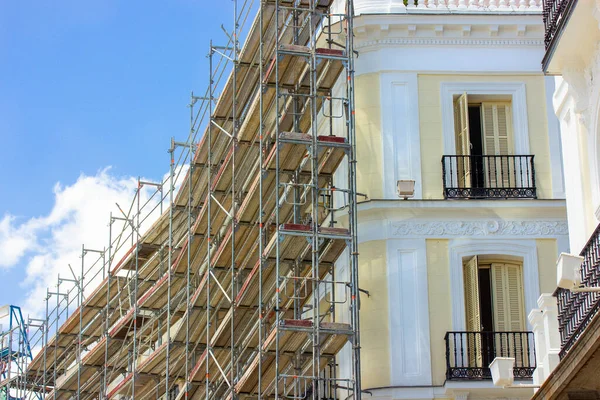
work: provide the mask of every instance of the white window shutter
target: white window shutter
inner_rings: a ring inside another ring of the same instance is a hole
[[[492,284],[493,296],[494,318],[494,327],[496,331],[524,331],[525,325],[522,272],[520,265],[512,264],[492,264]]]
[[[525,331],[525,310],[524,301],[522,269],[520,265],[506,263],[508,264],[492,264],[492,287],[494,318],[494,330],[497,332],[521,332]],[[515,357],[517,364],[527,362],[526,351],[528,344],[526,335],[514,333],[512,334],[504,334],[497,333],[495,343],[497,353],[502,351],[501,356]]]
[[[470,155],[469,121],[468,114],[468,97],[466,92],[459,97],[455,103],[455,122],[457,155]]]
[[[488,156],[506,156],[512,154],[512,149],[511,108],[510,103],[492,102],[484,102],[482,105],[483,146],[484,154]],[[488,187],[502,187],[506,188],[511,187],[514,182],[511,182],[510,177],[515,173],[514,168],[514,163],[509,162],[509,157],[491,157],[486,159],[484,166],[486,185]]]
[[[466,314],[466,330],[469,332],[481,332],[481,317],[479,299],[479,291],[478,262],[477,255],[468,260],[464,267],[465,308]],[[481,341],[481,335],[471,333],[466,336],[469,361],[469,366],[476,367],[481,367],[482,362]]]
[[[456,154],[459,156],[469,156],[471,152],[471,147],[469,129],[468,100],[467,92],[465,92],[455,101],[454,108],[455,135],[456,145]],[[458,157],[456,168],[458,175],[458,187],[467,188],[471,186],[471,170],[470,159],[467,157]]]
[[[512,138],[510,118],[511,118],[511,110],[510,103],[499,103],[483,102],[482,104],[484,155],[508,155],[512,154]]]

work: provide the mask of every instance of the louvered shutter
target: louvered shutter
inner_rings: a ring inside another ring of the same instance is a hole
[[[510,103],[496,103],[482,102],[483,137],[484,153],[487,156],[497,156],[487,158],[484,164],[486,187],[491,188],[508,188],[515,184],[510,177],[514,176],[514,164],[510,162],[508,157],[503,157],[511,154],[512,150],[511,107]]]
[[[467,93],[463,93],[456,101],[454,105],[454,112],[456,147],[456,154],[459,156],[470,156],[470,149],[471,147],[469,133],[468,102]],[[460,188],[467,188],[471,186],[471,165],[469,157],[457,157],[457,163],[458,183]]]
[[[496,355],[507,357],[514,357],[518,367],[526,362],[527,336],[516,333],[525,331],[525,313],[523,287],[522,269],[520,265],[512,264],[492,264],[492,283],[494,318],[494,330],[497,332],[510,332],[503,334],[497,333],[495,347],[496,345]]]
[[[478,263],[477,256],[473,256],[465,265],[464,270],[465,306],[466,316],[466,328],[468,332],[466,339],[469,359],[469,366],[474,367],[481,367],[482,362],[481,341],[481,337],[479,333],[473,333],[481,331],[481,320],[479,300],[478,267]]]

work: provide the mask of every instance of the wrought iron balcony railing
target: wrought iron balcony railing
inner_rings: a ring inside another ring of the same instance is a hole
[[[515,358],[514,379],[531,379],[536,366],[535,348],[533,332],[497,332],[485,331],[483,332],[447,332],[445,336],[446,352],[446,363],[447,367],[446,380],[478,380],[491,379],[491,373],[489,369],[489,365],[495,357],[510,357]]]
[[[594,292],[573,292],[559,288],[555,293],[558,300],[558,314],[559,330],[561,338],[561,350],[560,355],[561,359],[570,349],[600,309],[600,293]],[[600,225],[598,225],[580,254],[584,259],[581,269],[581,281],[583,286],[588,287],[596,287],[600,286]]]
[[[547,51],[555,39],[563,28],[566,20],[573,6],[576,2],[576,0],[543,0],[543,9],[542,14],[545,27],[545,44]]]
[[[468,156],[446,155],[442,158],[442,166],[444,197],[448,199],[478,199],[501,198],[526,198],[533,199],[537,198],[535,180],[534,155],[472,155]]]

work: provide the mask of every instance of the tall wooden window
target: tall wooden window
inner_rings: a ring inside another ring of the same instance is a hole
[[[470,365],[486,366],[492,361],[494,356],[504,352],[509,356],[514,354],[519,355],[526,350],[527,344],[522,342],[522,335],[501,334],[500,332],[523,332],[526,328],[522,266],[519,262],[500,260],[480,260],[476,255],[465,262],[463,272],[465,295],[466,329],[470,332],[494,332],[494,334],[472,335],[468,344]],[[508,354],[509,349],[513,354]]]
[[[484,158],[476,156],[504,156],[513,154],[512,110],[510,101],[498,101],[489,96],[489,100],[482,101],[486,96],[469,97],[467,93],[463,93],[454,101],[454,113],[456,156],[474,156],[476,157],[462,157],[457,160],[458,183],[460,187],[468,188],[473,187],[510,187],[509,177],[511,166],[507,157],[490,157]]]

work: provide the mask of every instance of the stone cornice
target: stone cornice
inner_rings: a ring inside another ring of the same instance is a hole
[[[437,46],[441,45],[480,46],[487,46],[491,47],[502,46],[534,46],[536,47],[543,46],[543,40],[539,39],[492,39],[464,38],[387,38],[381,39],[358,42],[355,46],[356,49],[369,48],[367,47],[390,46],[423,45]]]
[[[364,15],[356,21],[354,32],[356,36],[355,45],[357,49],[397,46],[460,46],[499,47],[535,47],[544,48],[544,26],[540,16],[531,14],[487,15],[474,14],[468,15],[443,15],[439,14],[423,15],[408,15],[394,18],[394,14],[384,14],[380,15]]]
[[[410,5],[405,6],[403,0],[355,0],[355,10],[357,15],[389,13],[400,14],[441,13],[463,14],[482,13],[521,14],[536,13],[540,14],[542,11],[542,5],[540,0],[489,0],[485,1],[479,0],[418,0],[416,6],[411,0]]]
[[[460,221],[390,221],[390,236],[399,237],[407,236],[450,237],[528,237],[532,238],[539,237],[552,237],[568,235],[568,227],[566,221],[540,221],[506,220],[490,219],[486,220]]]

